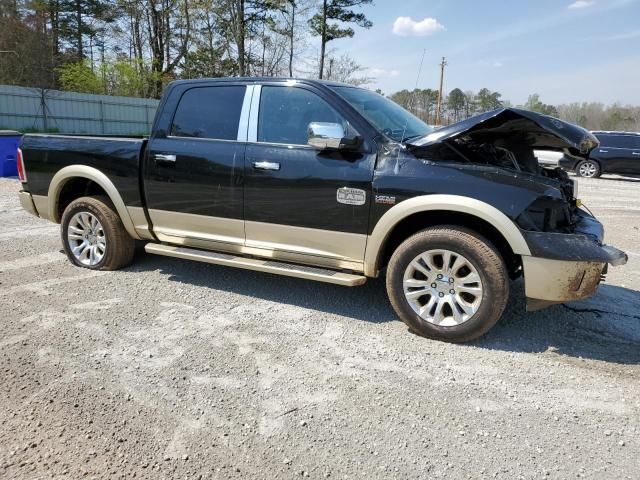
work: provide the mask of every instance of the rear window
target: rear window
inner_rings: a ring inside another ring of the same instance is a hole
[[[601,134],[598,134],[597,137],[601,143],[601,147],[622,148],[629,149],[633,149],[640,148],[640,136],[632,135]]]
[[[171,129],[171,136],[229,140],[237,140],[239,122],[246,86],[214,86],[212,87],[198,87],[187,90],[182,96],[178,104]]]

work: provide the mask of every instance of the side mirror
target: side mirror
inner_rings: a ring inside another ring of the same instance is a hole
[[[337,123],[313,122],[308,125],[308,145],[322,151],[331,150],[354,150],[358,148],[362,142],[362,138],[355,134],[347,135],[343,126]]]

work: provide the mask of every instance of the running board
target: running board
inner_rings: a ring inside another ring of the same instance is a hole
[[[144,250],[148,253],[178,258],[257,271],[318,281],[346,286],[356,286],[364,284],[366,280],[366,276],[345,273],[324,268],[303,266],[270,260],[257,259],[184,247],[164,245],[163,244],[147,243]]]

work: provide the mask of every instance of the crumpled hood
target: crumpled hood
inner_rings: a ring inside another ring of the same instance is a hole
[[[487,112],[439,129],[427,135],[407,142],[410,147],[426,147],[439,143],[467,136],[478,142],[489,142],[499,138],[505,138],[511,136],[522,138],[522,142],[531,148],[560,150],[569,149],[573,154],[586,157],[599,143],[595,136],[583,128],[549,116],[525,110],[513,108],[503,108]]]

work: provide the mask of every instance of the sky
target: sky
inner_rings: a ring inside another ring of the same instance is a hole
[[[444,55],[447,59],[444,88],[447,92],[454,88],[476,91],[484,87],[498,91],[515,105],[523,104],[531,93],[539,93],[543,102],[553,104],[588,101],[640,105],[640,0],[374,0],[374,5],[361,9],[374,24],[369,31],[355,26],[356,36],[331,42],[338,52],[346,52],[360,64],[368,68],[368,74],[377,79],[368,87],[379,88],[386,94],[415,87],[421,58],[426,50],[418,84],[420,88],[438,88],[439,64]]]

